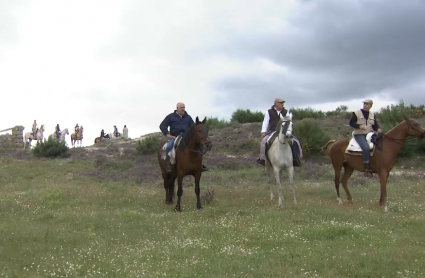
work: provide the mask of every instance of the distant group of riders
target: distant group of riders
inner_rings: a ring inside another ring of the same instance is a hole
[[[114,125],[113,128],[113,136],[115,137],[119,137],[128,138],[128,129],[126,125],[124,125],[123,132],[122,134],[118,132],[118,129],[116,125]],[[100,134],[100,138],[111,139],[110,135],[109,134],[105,134],[104,129],[102,129]]]
[[[114,137],[119,137],[123,136],[123,138],[128,138],[128,129],[126,125],[124,125],[123,131],[122,135],[118,130],[118,129],[116,125],[114,125],[113,128],[113,133],[112,133]],[[31,134],[35,139],[37,137],[37,133],[39,129],[38,125],[36,120],[35,119],[32,125]],[[62,132],[59,124],[57,124],[54,131],[53,136],[57,138],[61,138]],[[102,129],[100,135],[101,138],[111,139],[111,138],[110,134],[105,134],[104,129]],[[78,134],[80,131],[80,127],[77,122],[74,128],[75,134]]]

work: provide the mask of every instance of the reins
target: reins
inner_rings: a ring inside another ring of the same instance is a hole
[[[194,150],[189,147],[185,142],[184,138],[182,137],[181,141],[185,147],[189,150],[193,152],[198,153],[202,155],[206,153],[208,151],[206,150],[202,152],[198,149],[199,150]],[[200,145],[204,146],[206,144],[211,143],[211,141],[208,140],[204,143]]]
[[[403,144],[405,142],[409,142],[415,140],[415,138],[407,138],[403,139],[397,138],[393,138],[385,134],[382,136],[387,138],[391,141],[398,144]],[[406,124],[408,127],[407,133],[408,133],[410,128],[411,128],[417,131],[422,134],[422,132],[414,127],[411,127],[410,122],[411,121],[407,122],[406,120]]]
[[[182,138],[182,142],[185,147],[189,150],[193,152],[198,153],[202,155],[206,153],[207,152],[206,150],[202,152],[198,149],[199,150],[194,150],[190,148],[187,145],[183,139]],[[206,144],[210,143],[210,141],[208,141],[203,144],[201,144],[202,146]]]

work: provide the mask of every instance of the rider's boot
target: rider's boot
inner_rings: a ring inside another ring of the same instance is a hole
[[[364,163],[365,173],[364,171],[364,176],[369,178],[373,177],[372,172],[372,170],[370,166],[370,163]]]

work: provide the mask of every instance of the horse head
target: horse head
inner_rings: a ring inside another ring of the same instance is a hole
[[[285,140],[292,141],[293,133],[293,129],[292,114],[287,115],[289,116],[282,117],[281,115],[281,118],[277,126],[276,131],[277,132],[278,132],[279,141],[284,144],[285,142]]]
[[[408,128],[407,132],[409,136],[423,138],[425,138],[425,130],[414,120],[409,119],[408,117],[404,116],[404,118]]]
[[[205,152],[206,151],[210,151],[212,147],[212,144],[208,136],[208,129],[206,125],[205,126],[206,120],[206,116],[203,121],[199,121],[199,119],[200,118],[196,117],[195,128],[194,126],[195,131],[195,135],[200,144],[203,146]]]
[[[66,129],[62,130],[62,134],[64,135],[66,135],[64,134],[69,135],[69,133],[68,128],[64,128]]]

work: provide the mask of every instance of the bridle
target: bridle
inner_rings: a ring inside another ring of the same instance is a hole
[[[416,138],[425,138],[425,133],[413,126],[412,125],[412,121],[410,120],[405,122],[408,127],[407,133],[409,133],[409,129],[411,128],[416,131],[420,133],[421,135]],[[393,138],[385,134],[383,134],[383,137],[387,138],[391,141],[398,144],[402,144],[406,141],[408,141],[406,137],[406,139]],[[414,140],[413,137],[412,140]],[[410,139],[409,141],[411,141]]]
[[[193,152],[198,153],[202,155],[206,153],[208,151],[206,150],[204,149],[206,148],[202,148],[205,150],[202,152],[198,149],[199,150],[194,150],[189,147],[182,138],[182,142],[185,147],[189,150]],[[208,139],[207,140],[207,141],[201,144],[203,146],[208,144],[212,142]]]
[[[283,132],[281,133],[286,134],[288,128],[291,122],[290,120],[282,122],[284,123],[283,128],[282,126],[281,124],[280,132]],[[279,143],[284,144],[285,144],[285,141],[282,142],[282,140],[281,142],[278,135],[277,138],[279,142]],[[292,132],[291,130],[291,134],[292,136]],[[285,137],[286,139],[286,135],[284,135]]]

